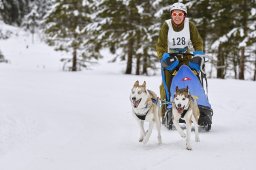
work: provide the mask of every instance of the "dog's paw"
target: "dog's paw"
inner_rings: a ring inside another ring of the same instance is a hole
[[[139,141],[140,142],[142,142],[144,138],[144,136],[140,136]]]
[[[186,149],[188,150],[192,150],[192,148],[190,144],[186,144]]]
[[[190,147],[186,147],[186,149],[191,151],[193,149]]]

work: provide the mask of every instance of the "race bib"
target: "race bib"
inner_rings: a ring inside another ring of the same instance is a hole
[[[166,21],[169,27],[168,34],[168,52],[169,52],[173,49],[184,48],[189,46],[190,40],[189,20],[189,19],[185,17],[184,26],[183,30],[182,30],[178,32],[174,31],[172,26],[171,19],[167,20]]]

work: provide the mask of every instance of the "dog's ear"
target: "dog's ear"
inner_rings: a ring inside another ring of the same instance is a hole
[[[134,87],[138,87],[139,85],[139,81],[138,80],[134,83]]]
[[[144,81],[142,86],[145,87],[146,87],[146,81]]]

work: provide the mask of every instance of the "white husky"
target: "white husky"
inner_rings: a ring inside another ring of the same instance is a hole
[[[183,89],[178,89],[180,88],[176,87],[176,90],[172,104],[173,122],[174,125],[177,130],[181,136],[181,137],[185,138],[186,136],[186,149],[188,150],[192,150],[190,139],[191,135],[191,132],[192,122],[194,123],[195,131],[195,141],[198,142],[200,141],[198,131],[198,121],[200,114],[200,112],[197,104],[195,100],[189,93],[189,91],[188,87]],[[186,121],[186,129],[187,133],[185,134],[179,125],[179,120],[180,118]]]
[[[157,95],[153,92],[149,90],[146,89],[146,82],[145,82],[141,85],[139,85],[139,81],[136,81],[131,91],[130,98],[130,99],[132,106],[132,110],[135,117],[139,124],[140,130],[140,135],[139,142],[143,142],[145,144],[147,143],[152,132],[153,126],[155,122],[158,133],[158,143],[160,144],[162,143],[161,138],[160,127],[161,129],[161,124],[160,119],[161,121],[160,114],[161,116],[160,109],[158,103],[158,99]],[[144,121],[149,121],[149,127],[147,131],[145,133],[144,126]]]

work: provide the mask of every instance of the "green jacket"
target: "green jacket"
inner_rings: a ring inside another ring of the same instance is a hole
[[[169,28],[166,22],[164,22],[164,23],[161,27],[158,39],[156,46],[157,55],[159,59],[161,59],[163,54],[163,53],[168,52],[168,30]],[[195,24],[190,21],[189,20],[190,37],[193,46],[196,51],[203,51],[203,42],[201,36],[200,36],[198,31],[195,25]],[[173,26],[174,31],[181,31],[184,27],[184,22],[182,25],[178,26],[174,26],[174,23]]]

